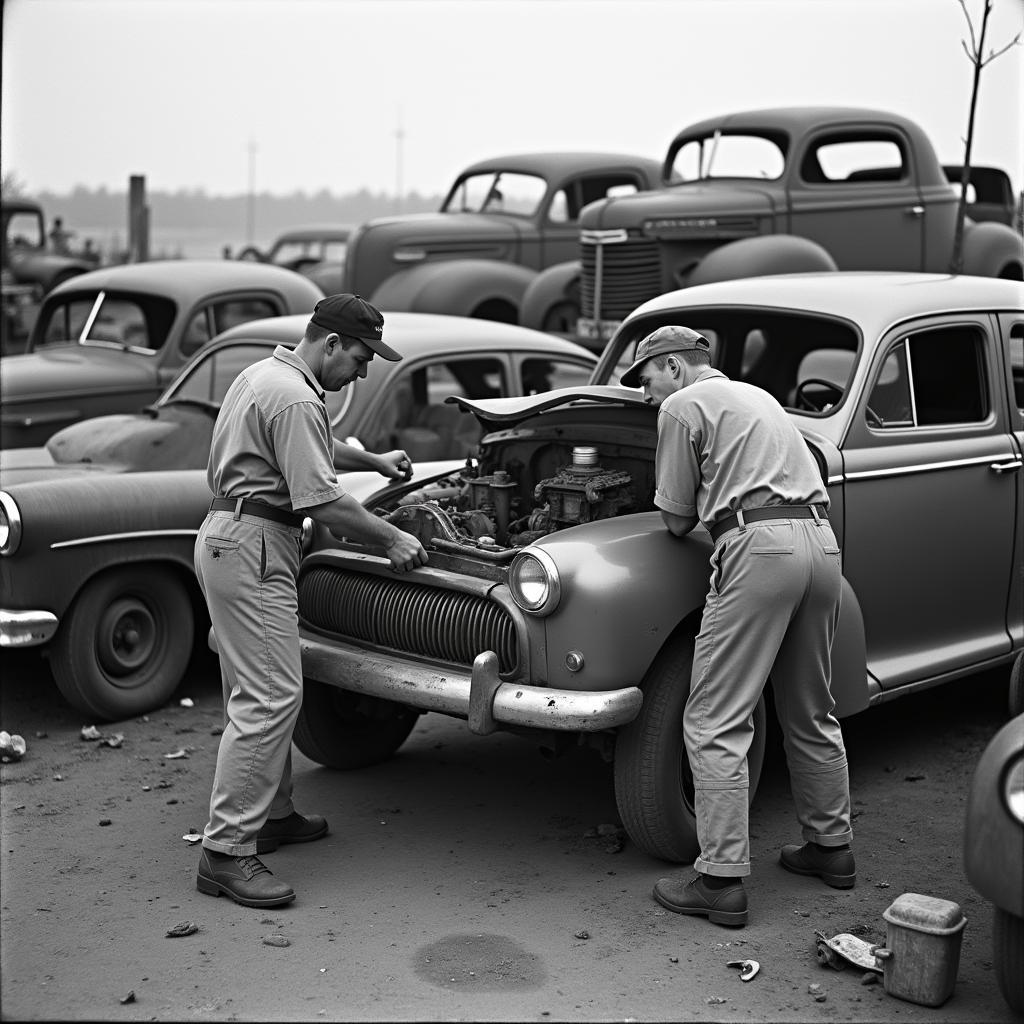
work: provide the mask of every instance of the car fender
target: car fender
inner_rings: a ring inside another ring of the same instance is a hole
[[[964,226],[962,257],[963,273],[975,276],[1000,277],[1015,280],[1024,280],[1024,238],[1010,226],[993,221],[973,222],[968,220]]]
[[[520,306],[520,325],[539,330],[544,330],[545,317],[552,307],[561,302],[573,302],[578,308],[580,299],[579,282],[581,271],[581,261],[574,260],[549,267],[537,273],[524,292]]]
[[[818,243],[794,235],[774,234],[736,240],[716,248],[691,270],[684,285],[689,286],[740,278],[806,272],[835,271],[839,269],[833,257]]]
[[[1003,789],[1005,774],[1011,763],[1024,756],[1024,715],[1018,715],[1005,724],[990,741],[978,761],[973,774],[966,807],[963,854],[965,875],[979,894],[1000,908],[1019,917],[1024,917],[1024,877],[1021,872],[1022,825],[1012,818],[1004,802]]]
[[[384,311],[414,311],[466,316],[481,316],[480,309],[485,304],[494,304],[507,310],[511,317],[510,322],[517,322],[522,297],[528,285],[537,273],[532,269],[493,260],[460,260],[456,259],[424,264],[399,271],[388,278],[377,287],[369,301]],[[496,316],[483,316],[487,319],[500,319]]]

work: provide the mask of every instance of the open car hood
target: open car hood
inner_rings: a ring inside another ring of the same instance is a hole
[[[578,402],[635,407],[647,407],[641,391],[614,385],[581,385],[547,391],[536,395],[473,400],[458,396],[450,396],[444,401],[457,405],[462,409],[473,413],[486,429],[512,426],[538,413]],[[648,406],[654,411],[656,407]]]

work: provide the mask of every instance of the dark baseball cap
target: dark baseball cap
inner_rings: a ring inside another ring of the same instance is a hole
[[[639,372],[643,365],[654,356],[690,350],[710,351],[710,343],[704,336],[684,326],[669,325],[660,328],[643,338],[637,346],[634,362],[620,378],[621,385],[628,387],[639,387]]]
[[[376,354],[389,361],[398,361],[403,357],[382,341],[384,319],[382,313],[359,295],[348,293],[341,293],[328,296],[318,301],[314,309],[310,322],[332,332],[362,341]]]

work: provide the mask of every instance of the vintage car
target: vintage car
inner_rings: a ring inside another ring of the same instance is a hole
[[[808,106],[737,112],[703,120],[678,133],[667,148],[662,176],[667,185],[656,191],[607,199],[589,205],[579,218],[579,247],[570,262],[545,270],[531,285],[523,301],[523,325],[542,328],[539,310],[580,296],[576,340],[600,350],[620,321],[642,302],[673,289],[740,277],[830,269],[947,272],[951,265],[959,196],[922,128],[907,118],[879,110]],[[963,273],[1021,280],[1024,275],[1024,238],[1007,223],[988,218],[993,208],[982,202],[976,206],[985,222],[966,221],[963,248]],[[990,194],[991,176],[975,167],[969,199]]]
[[[257,318],[310,311],[324,292],[307,278],[283,268],[221,260],[170,260],[109,267],[77,276],[53,289],[44,300],[23,353],[0,358],[0,391],[4,400],[0,415],[0,449],[39,445],[62,426],[99,414],[136,411],[156,400],[190,357],[215,335],[233,325]]]
[[[142,414],[102,417],[67,428],[50,441],[49,447],[0,452],[0,648],[37,646],[45,651],[59,690],[76,708],[98,719],[122,719],[159,706],[176,690],[192,653],[194,636],[206,637],[205,608],[194,577],[192,546],[211,499],[205,470],[214,420],[227,387],[243,367],[270,355],[277,344],[294,346],[308,321],[308,313],[264,320],[230,329],[198,354],[154,406]],[[480,426],[443,400],[452,394],[474,397],[529,394],[554,385],[587,381],[597,361],[593,354],[569,342],[515,326],[427,314],[387,313],[386,340],[405,357],[399,363],[372,359],[365,378],[327,397],[336,435],[374,452],[404,447],[426,473],[438,458],[446,468],[461,465],[476,448]]]
[[[964,866],[969,881],[979,894],[993,904],[992,953],[997,983],[1006,1001],[1017,1014],[1024,1014],[1024,876],[1024,655],[1018,655],[1011,676],[1011,719],[996,733],[983,752],[974,771],[968,796],[964,830]]]
[[[353,227],[347,224],[324,224],[293,228],[280,234],[265,253],[253,246],[243,247],[238,259],[270,263],[296,271],[311,279],[328,295],[344,291],[342,279],[348,243]]]
[[[711,540],[702,527],[680,540],[670,535],[653,505],[656,410],[617,382],[639,339],[662,324],[683,323],[712,340],[714,362],[729,375],[766,389],[788,408],[827,481],[833,525],[842,546],[845,580],[831,682],[840,716],[1013,659],[1024,646],[1024,471],[1024,356],[1024,284],[993,279],[931,275],[834,272],[737,280],[670,292],[637,308],[610,341],[588,386],[517,399],[454,402],[485,427],[476,466],[411,485],[379,488],[363,504],[423,540],[429,565],[396,577],[380,553],[318,534],[300,569],[299,604],[305,697],[294,740],[302,752],[320,764],[349,769],[389,757],[427,710],[462,718],[479,735],[499,729],[522,733],[549,750],[590,743],[614,760],[615,791],[623,826],[637,845],[656,857],[685,862],[695,855],[691,781],[682,736],[682,708],[708,581]],[[764,749],[764,704],[754,714],[750,793],[755,791]]]
[[[603,198],[629,195],[660,186],[660,162],[645,157],[601,152],[556,152],[507,155],[481,161],[463,169],[451,186],[439,212],[377,218],[360,225],[348,242],[344,290],[368,296],[380,309],[429,311],[519,323],[524,292],[540,270],[577,257],[580,213],[585,205]],[[557,333],[573,330],[580,303],[560,296],[556,302],[534,311],[532,327]]]

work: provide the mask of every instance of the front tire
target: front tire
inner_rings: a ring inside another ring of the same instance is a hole
[[[419,713],[401,704],[344,690],[321,682],[305,679],[302,705],[293,734],[293,742],[304,755],[319,764],[339,770],[352,770],[379,763],[390,758],[406,739],[418,720]]]
[[[994,965],[998,985],[1005,1000],[1016,1013],[1024,1013],[1024,973],[1021,969],[1021,965],[1024,961],[1024,920],[996,906],[993,927],[993,943]]]
[[[132,566],[109,572],[91,581],[81,590],[56,637],[51,653],[51,668],[58,688],[67,701],[85,714],[103,720],[122,720],[162,707],[179,686],[193,649],[194,625],[191,603],[183,584],[168,571],[152,567]]]
[[[651,856],[675,863],[693,862],[699,852],[695,821],[693,781],[683,736],[683,714],[688,694],[694,654],[694,638],[686,636],[670,641],[656,658],[643,683],[644,700],[638,717],[618,732],[615,749],[614,770],[616,800],[623,825],[633,842]],[[764,696],[760,697],[753,713],[754,734],[748,754],[749,799],[753,801],[761,776],[765,752],[766,720]]]
[[[1017,655],[1011,670],[1008,699],[1008,707],[1011,718],[1024,713],[1024,650]]]

